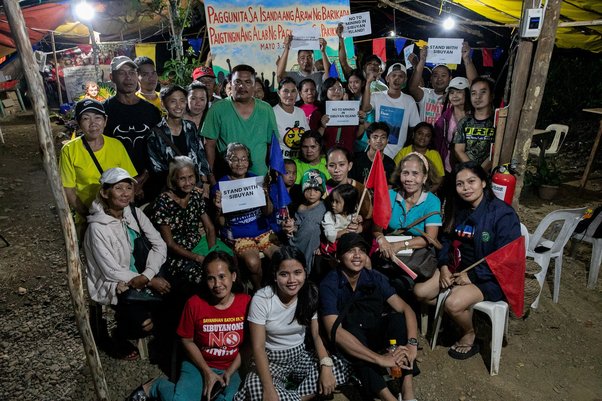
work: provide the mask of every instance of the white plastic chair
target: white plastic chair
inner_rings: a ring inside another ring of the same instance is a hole
[[[472,309],[485,313],[490,318],[492,325],[492,330],[490,372],[490,376],[498,375],[502,349],[503,339],[508,333],[508,328],[509,306],[505,301],[490,302],[492,301],[483,301],[474,305]],[[435,327],[431,346],[433,351],[437,342],[438,334],[443,314],[443,304],[448,295],[451,290],[449,289],[444,292],[440,293],[438,297],[435,315]],[[530,238],[527,228],[521,222],[521,235],[525,237],[525,249],[528,249]]]
[[[568,133],[569,128],[567,125],[557,124],[551,124],[544,130],[534,130],[533,135],[534,137],[538,135],[554,132],[554,137],[550,145],[544,151],[545,155],[554,154],[558,153],[559,149],[564,142]],[[536,155],[541,155],[541,149],[537,146],[530,149],[530,153]]]
[[[575,240],[582,241],[592,244],[592,252],[587,288],[591,289],[595,288],[602,262],[602,238],[594,238],[593,236],[595,232],[602,223],[602,213],[599,213],[590,224],[585,233],[578,234],[574,234],[572,238]]]
[[[543,268],[535,276],[539,283],[541,290],[531,308],[537,308],[547,273],[548,267],[551,259],[555,259],[554,287],[553,292],[553,302],[558,303],[562,265],[562,261],[564,248],[575,228],[584,215],[586,208],[580,208],[576,209],[563,209],[554,211],[545,216],[531,236],[529,247],[527,249],[527,256],[532,258]],[[559,222],[560,230],[553,230],[555,234],[555,239],[549,239],[543,236],[546,232],[555,222]]]

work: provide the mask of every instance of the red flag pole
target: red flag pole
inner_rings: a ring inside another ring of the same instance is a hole
[[[366,183],[372,172],[374,164],[374,160],[372,160],[371,168],[368,175],[366,177],[364,181],[364,189],[359,202],[357,206],[356,210],[352,218],[352,221],[356,219],[358,215],[364,200],[365,196],[367,192]]]

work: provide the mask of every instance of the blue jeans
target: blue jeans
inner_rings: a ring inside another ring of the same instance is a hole
[[[181,372],[177,383],[174,384],[165,378],[160,378],[154,381],[150,388],[149,395],[154,398],[163,401],[200,401],[203,393],[203,378],[201,373],[197,367],[192,363],[188,361],[183,361],[181,367]],[[237,371],[230,378],[229,384],[221,395],[216,398],[216,401],[231,401],[240,386],[241,380]],[[224,371],[216,369],[212,369],[216,374],[221,375]]]

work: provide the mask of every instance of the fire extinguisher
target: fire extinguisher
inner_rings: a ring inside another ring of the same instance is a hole
[[[505,164],[497,167],[494,171],[492,178],[492,190],[495,196],[509,205],[511,205],[515,191],[516,183],[516,178],[513,174],[512,168],[509,164]]]

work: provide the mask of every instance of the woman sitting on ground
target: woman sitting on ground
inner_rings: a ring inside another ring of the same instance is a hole
[[[207,213],[207,206],[201,191],[196,185],[197,179],[194,162],[186,156],[177,156],[170,162],[167,180],[168,190],[160,195],[155,202],[153,209],[152,220],[158,227],[162,237],[167,244],[168,252],[167,262],[164,266],[162,272],[171,283],[183,291],[186,287],[189,291],[200,282],[201,276],[200,267],[206,255],[211,251],[219,250],[232,254],[231,249],[216,237],[216,231],[211,219]]]
[[[137,350],[126,339],[143,337],[149,334],[152,327],[151,315],[147,303],[127,304],[119,301],[119,295],[129,289],[142,290],[148,287],[161,294],[169,293],[170,285],[166,280],[155,276],[166,259],[166,244],[147,217],[139,209],[129,205],[133,201],[135,181],[128,172],[120,168],[112,168],[105,171],[100,178],[101,188],[97,197],[91,206],[88,218],[88,227],[84,240],[84,248],[87,264],[87,284],[91,299],[103,305],[110,305],[115,308],[117,327],[114,334],[115,352],[121,358],[132,359],[137,357]],[[140,237],[142,232],[152,245],[145,266],[137,267],[133,252],[135,239]]]
[[[259,290],[252,299],[248,317],[250,324],[250,333],[254,359],[251,370],[247,375],[244,385],[234,398],[238,401],[285,400],[306,400],[314,398],[318,394],[329,396],[337,385],[346,382],[348,374],[347,368],[339,359],[330,358],[320,336],[317,317],[318,295],[317,287],[307,279],[307,274],[304,255],[299,249],[289,246],[284,246],[274,253],[272,261],[273,276],[270,285]],[[305,344],[305,335],[309,327],[316,353],[307,350]],[[289,380],[295,381],[295,388],[291,388]]]
[[[521,235],[519,219],[514,209],[494,196],[488,184],[487,175],[483,167],[476,162],[470,161],[455,166],[455,181],[457,195],[454,200],[454,214],[446,217],[442,242],[443,247],[439,255],[440,272],[439,276],[440,286],[444,289],[451,288],[451,292],[444,303],[445,310],[459,327],[461,332],[461,338],[447,351],[453,359],[466,359],[478,353],[480,348],[475,342],[475,330],[472,322],[473,306],[480,301],[499,301],[505,299],[504,293],[485,260],[468,272],[462,271],[474,263],[516,239]]]
[[[148,382],[136,389],[129,397],[129,401],[159,400],[168,401],[186,401],[206,399],[225,401],[232,401],[241,381],[238,370],[241,364],[239,349],[243,342],[244,328],[250,296],[236,292],[238,274],[235,262],[231,256],[223,252],[216,251],[210,253],[203,263],[203,285],[199,294],[191,297],[185,305],[177,332],[181,340],[186,356],[181,365],[180,375],[176,384],[162,377]],[[213,399],[215,393],[220,394]]]
[[[249,171],[251,164],[251,157],[249,148],[245,145],[240,143],[230,143],[227,148],[225,158],[231,173],[220,178],[218,184],[213,187],[214,197],[214,203],[218,211],[217,221],[221,228],[221,237],[228,243],[232,245],[236,256],[243,260],[250,273],[250,278],[254,288],[259,289],[261,284],[262,270],[260,251],[269,258],[278,247],[272,242],[275,235],[270,228],[269,216],[273,213],[273,207],[264,182],[264,191],[267,204],[263,207],[257,207],[224,213],[222,209],[222,197],[219,183],[233,181],[257,176]]]
[[[441,223],[441,202],[433,193],[428,191],[428,181],[429,165],[426,157],[419,153],[413,152],[406,156],[395,170],[391,178],[391,183],[397,188],[389,190],[392,212],[388,227],[384,228],[374,224],[373,232],[382,259],[373,261],[375,267],[390,278],[392,284],[402,298],[407,299],[413,283],[409,281],[409,277],[398,268],[381,268],[392,264],[383,260],[390,259],[401,251],[410,251],[411,255],[400,255],[399,258],[419,274],[413,286],[413,293],[420,302],[434,303],[439,291],[439,275],[437,269],[437,262],[432,244],[440,245],[436,241]],[[407,239],[394,242],[386,239],[385,235],[396,236],[408,236]]]

